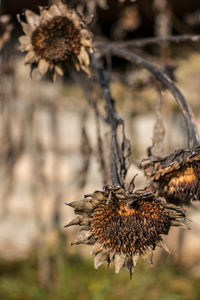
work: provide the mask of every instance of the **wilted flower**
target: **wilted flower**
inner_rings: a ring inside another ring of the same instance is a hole
[[[168,250],[161,236],[163,234],[168,234],[169,230],[171,226],[184,226],[185,218],[184,210],[172,204],[168,204],[163,202],[156,196],[154,188],[150,186],[132,193],[125,191],[121,186],[106,186],[103,191],[96,191],[92,194],[86,195],[84,199],[67,204],[75,209],[75,213],[79,215],[66,226],[78,225],[81,226],[81,235],[71,244],[84,244],[93,245],[92,253],[94,256],[94,266],[96,269],[105,262],[109,263],[113,261],[115,266],[115,272],[118,273],[123,266],[132,274],[139,256],[144,256],[151,264],[153,251],[157,245],[162,247]]]
[[[1,16],[0,17],[0,50],[2,49],[5,43],[9,40],[11,32],[13,28],[13,25],[9,23],[10,21],[10,16],[8,15],[3,15]]]
[[[62,68],[64,63],[73,63],[78,71],[80,68],[89,74],[89,67],[90,61],[88,53],[92,51],[91,33],[87,29],[81,17],[77,14],[75,10],[69,8],[61,2],[58,2],[48,8],[40,7],[40,15],[38,15],[29,10],[25,10],[25,15],[27,23],[20,21],[22,27],[25,34],[19,38],[21,45],[19,49],[23,51],[27,51],[27,54],[25,58],[25,63],[33,66],[38,65],[39,72],[43,75],[49,70],[54,73],[63,74]]]
[[[196,201],[200,199],[200,146],[196,147],[196,148],[188,150],[177,150],[172,154],[162,159],[161,158],[151,157],[142,161],[141,165],[147,178],[151,179],[159,191],[160,196],[164,196],[167,202],[170,202],[178,204],[189,204],[193,201]]]

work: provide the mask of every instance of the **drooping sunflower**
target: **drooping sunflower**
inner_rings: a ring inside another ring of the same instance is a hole
[[[165,197],[166,201],[176,204],[187,204],[189,205],[192,201],[196,201],[200,200],[200,145],[192,149],[186,149],[178,150],[173,153],[165,158],[149,157],[148,159],[144,159],[139,166],[144,170],[145,175],[151,180],[159,191],[159,195]]]
[[[13,26],[10,22],[10,16],[8,15],[4,15],[0,16],[0,50],[1,50],[6,42],[10,39],[10,35],[13,28]]]
[[[82,200],[66,204],[74,208],[75,212],[78,216],[65,226],[79,225],[81,228],[81,233],[77,239],[72,242],[72,245],[77,244],[87,244],[93,246],[92,253],[94,256],[94,266],[96,269],[105,262],[109,263],[113,261],[115,268],[115,272],[118,273],[123,266],[128,270],[131,276],[138,259],[141,256],[147,259],[150,264],[152,263],[152,254],[156,246],[161,246],[168,251],[161,235],[168,233],[171,226],[185,226],[185,215],[184,210],[172,204],[168,204],[161,201],[156,194],[153,186],[149,186],[144,189],[138,190],[134,192],[128,192],[123,188],[119,186],[106,186],[103,191],[97,191],[88,195]]]
[[[92,36],[79,14],[74,10],[69,8],[61,2],[59,1],[48,8],[39,6],[40,12],[39,16],[30,10],[25,10],[25,15],[27,23],[20,21],[23,31],[26,34],[18,38],[21,44],[19,48],[22,51],[28,52],[25,58],[25,63],[31,65],[31,67],[38,66],[39,72],[43,75],[49,70],[54,74],[62,75],[66,63],[70,64],[74,64],[77,70],[83,69],[88,74],[90,73],[89,66],[90,62],[89,53],[93,51],[92,42]]]

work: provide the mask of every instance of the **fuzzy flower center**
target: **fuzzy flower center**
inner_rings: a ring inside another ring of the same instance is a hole
[[[61,16],[57,16],[51,20],[42,24],[33,32],[32,37],[32,42],[35,51],[40,57],[45,59],[49,62],[55,63],[64,61],[72,58],[77,56],[80,52],[81,44],[80,42],[81,38],[80,32],[76,29],[72,21],[65,17]]]
[[[92,216],[91,225],[91,230],[99,243],[106,249],[116,253],[123,253],[129,256],[136,254],[144,254],[146,250],[150,247],[154,249],[156,245],[161,239],[160,234],[167,234],[170,226],[170,221],[168,216],[164,213],[164,209],[161,203],[155,199],[146,201],[140,200],[132,203],[130,209],[126,202],[120,200],[118,203],[106,204],[100,204],[95,210]]]

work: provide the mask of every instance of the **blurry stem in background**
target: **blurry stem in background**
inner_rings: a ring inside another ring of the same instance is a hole
[[[153,3],[153,9],[155,13],[155,18],[154,31],[155,35],[160,37],[164,37],[168,36],[171,32],[171,13],[169,1],[165,0],[154,0]]]
[[[58,166],[59,166],[61,149],[60,145],[59,134],[59,127],[58,120],[59,106],[57,102],[55,101],[50,104],[49,109],[50,121],[52,137],[52,148],[54,156],[54,161],[53,170],[56,170],[52,173],[54,174],[53,179],[53,187],[54,185],[53,194],[53,203],[54,205],[53,210],[52,223],[52,227],[56,229],[57,233],[58,241],[58,245],[59,243],[60,247],[63,242],[63,233],[60,226],[61,224],[61,219],[60,204],[62,203],[63,195],[61,187],[60,177]],[[58,246],[58,250],[59,252],[59,248]]]
[[[0,146],[1,144],[0,153],[0,173],[1,189],[0,194],[1,204],[0,202],[1,207],[0,218],[6,218],[8,214],[11,195],[15,187],[16,180],[15,175],[15,167],[24,152],[24,138],[23,133],[24,123],[24,119],[15,108],[16,103],[12,101],[16,96],[16,92],[15,88],[16,86],[15,73],[11,67],[12,72],[8,73],[4,72],[4,68],[11,65],[11,60],[7,53],[11,54],[8,50],[5,54],[2,50],[0,58],[0,125]],[[20,133],[16,139],[16,130],[19,130]]]
[[[93,150],[93,154],[96,153],[96,157],[97,161],[99,164],[100,171],[102,176],[102,181],[105,186],[109,183],[109,177],[108,170],[105,158],[104,145],[101,135],[100,121],[107,123],[107,120],[105,116],[99,111],[98,104],[99,99],[97,95],[96,82],[92,80],[88,81],[85,80],[85,76],[84,78],[76,73],[77,72],[72,72],[72,77],[77,84],[79,85],[83,92],[87,100],[89,105],[92,109],[94,111],[95,117],[96,126],[97,144],[96,150],[97,151]]]
[[[96,129],[97,139],[97,160],[99,161],[100,167],[100,171],[102,175],[102,180],[104,185],[107,185],[109,182],[109,177],[107,169],[107,167],[105,159],[105,155],[103,141],[101,135],[100,121],[98,107],[96,107],[95,112]]]
[[[153,130],[153,142],[152,146],[147,149],[148,155],[149,156],[153,155],[152,154],[161,158],[164,151],[164,144],[165,130],[163,122],[162,111],[163,96],[164,90],[163,92],[159,85],[157,85],[158,94],[158,98],[155,111],[156,113],[156,119]]]
[[[80,128],[81,128],[81,136],[80,151],[82,162],[82,166],[79,172],[78,180],[79,182],[79,187],[82,189],[86,184],[87,180],[87,176],[89,169],[91,158],[92,153],[92,149],[89,137],[87,131],[86,125],[87,117],[87,112],[85,111],[83,112],[82,112]]]
[[[31,158],[33,172],[32,173],[33,176],[31,185],[32,193],[30,194],[34,195],[35,215],[35,219],[36,225],[38,229],[38,235],[36,243],[36,247],[38,262],[38,275],[40,284],[43,288],[48,289],[51,284],[51,265],[50,258],[48,252],[48,248],[45,240],[47,231],[47,225],[43,218],[43,204],[45,196],[46,188],[46,181],[42,170],[44,161],[43,152],[41,146],[39,142],[34,134],[34,121],[37,111],[37,104],[38,99],[36,98],[27,106],[26,117],[25,136],[26,140],[27,150]]]
[[[191,148],[198,145],[199,141],[199,137],[196,123],[194,115],[190,106],[182,94],[169,77],[164,73],[145,59],[126,49],[114,46],[109,46],[108,51],[112,51],[110,52],[115,55],[123,58],[131,62],[141,66],[146,69],[160,82],[169,90],[176,100],[183,114],[186,125],[187,130],[188,146],[189,147]]]
[[[161,37],[165,37],[171,34],[171,11],[169,2],[166,0],[153,0],[153,8],[155,12],[155,18],[154,31],[156,36]],[[155,156],[162,157],[164,150],[164,142],[165,130],[163,122],[162,112],[162,108],[163,96],[164,92],[159,82],[157,85],[158,94],[158,98],[156,106],[156,121],[154,125],[153,134],[153,146],[151,147]],[[166,41],[158,46],[159,48],[161,65],[162,63],[164,67],[168,65],[168,61],[171,55],[170,54],[171,50],[169,46],[169,42]]]

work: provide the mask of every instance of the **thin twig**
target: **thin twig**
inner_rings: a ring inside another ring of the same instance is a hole
[[[156,67],[149,62],[143,58],[126,49],[114,46],[110,46],[109,49],[113,54],[123,58],[131,62],[139,65],[143,67],[148,70],[151,74],[153,74],[155,78],[163,84],[171,93],[174,97],[180,107],[183,114],[186,125],[186,127],[188,131],[188,146],[191,147],[198,145],[199,141],[199,137],[195,119],[195,117],[189,104],[184,97],[180,91],[172,81],[169,77]]]
[[[125,41],[123,41],[105,42],[96,42],[95,45],[96,47],[101,48],[105,48],[106,46],[110,47],[144,47],[148,45],[155,44],[160,44],[168,42],[178,43],[183,42],[200,42],[200,35],[176,35],[178,36],[168,35],[170,36],[162,37],[153,37],[137,39]]]

